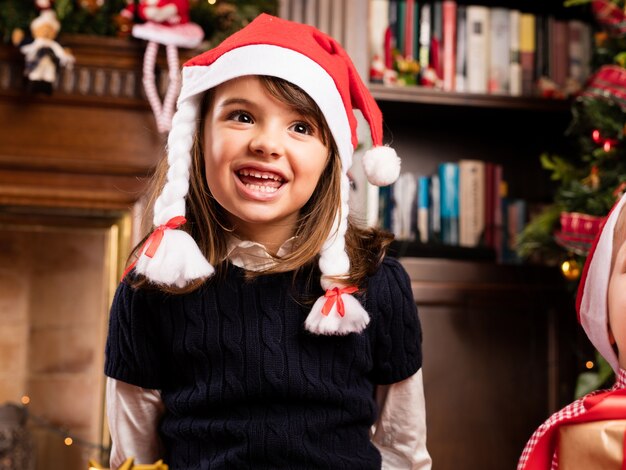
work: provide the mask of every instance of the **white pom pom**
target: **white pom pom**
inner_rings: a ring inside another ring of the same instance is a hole
[[[368,324],[370,320],[369,316],[358,300],[351,295],[347,294],[340,295],[344,305],[345,312],[343,318],[337,311],[337,301],[333,306],[327,316],[322,313],[322,308],[328,299],[323,296],[318,299],[314,305],[305,322],[305,328],[312,333],[322,335],[346,335],[350,333],[359,333],[363,331]]]
[[[394,149],[386,146],[375,147],[367,151],[363,156],[362,163],[369,182],[374,185],[379,186],[386,186],[396,181],[399,176],[401,161]]]
[[[209,277],[214,273],[214,269],[201,252],[193,238],[185,231],[173,229],[166,229],[154,256],[151,258],[142,253],[138,260],[135,268],[137,272],[142,274],[155,283],[183,287],[193,280]]]

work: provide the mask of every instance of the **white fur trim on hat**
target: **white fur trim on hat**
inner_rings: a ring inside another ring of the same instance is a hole
[[[580,322],[591,342],[602,356],[606,359],[616,373],[619,371],[619,362],[609,338],[608,327],[608,301],[607,296],[610,277],[611,262],[613,247],[614,229],[623,206],[626,202],[626,195],[624,195],[612,210],[605,223],[588,266],[584,280],[583,291],[579,309],[580,317]]]
[[[379,146],[366,151],[363,157],[362,162],[364,170],[370,183],[377,186],[386,186],[395,182],[398,178],[400,173],[401,161],[396,152],[393,148],[386,146]]]

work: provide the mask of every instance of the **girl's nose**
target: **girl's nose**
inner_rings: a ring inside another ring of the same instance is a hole
[[[256,155],[260,157],[278,157],[284,155],[284,146],[281,133],[279,129],[276,129],[269,127],[260,127],[257,133],[253,137],[250,142],[250,150]]]

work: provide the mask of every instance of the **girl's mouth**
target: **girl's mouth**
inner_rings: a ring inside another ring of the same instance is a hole
[[[275,173],[248,168],[243,168],[237,171],[237,175],[239,179],[248,190],[253,191],[271,194],[276,192],[284,183],[284,179],[279,175]]]

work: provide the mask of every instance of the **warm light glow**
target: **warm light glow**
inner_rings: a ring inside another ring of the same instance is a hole
[[[603,147],[603,148],[605,152],[609,152],[611,149],[611,143],[609,141],[605,141]]]
[[[600,132],[598,130],[594,130],[592,133],[592,139],[597,143],[600,139]]]
[[[212,5],[216,3],[216,0],[208,0],[208,3]]]
[[[24,406],[25,405],[29,404],[30,400],[30,397],[26,395],[24,395],[23,397],[22,395],[21,402]]]
[[[585,365],[587,369],[592,369],[594,367],[594,363],[591,361],[587,361]]]
[[[71,446],[73,443],[73,439],[70,437],[66,437],[64,441],[65,445],[67,446]]]

